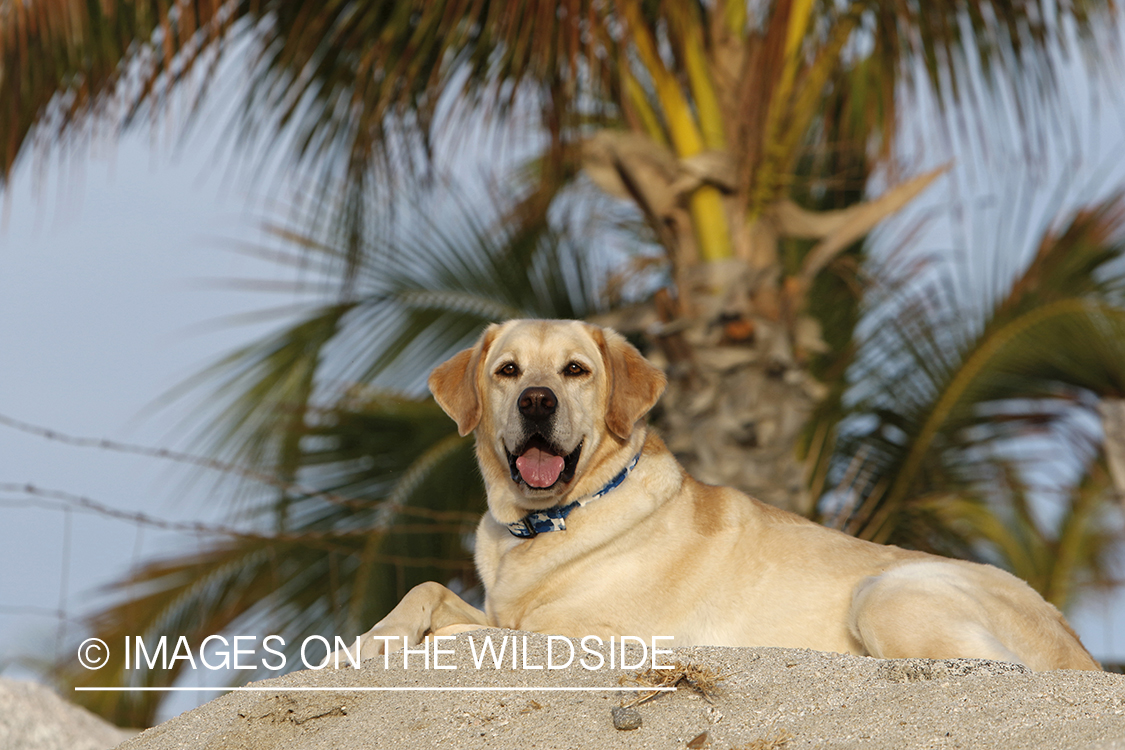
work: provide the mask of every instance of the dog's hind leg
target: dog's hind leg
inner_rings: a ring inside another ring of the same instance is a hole
[[[1101,670],[1097,662],[1091,657],[1059,611],[1024,582],[999,569],[985,565],[938,560],[911,562],[862,581],[854,591],[849,617],[850,630],[869,655],[885,658],[980,658],[1020,663],[1034,670],[1066,669]]]
[[[992,625],[989,602],[983,600],[988,596],[954,564],[936,561],[909,564],[864,580],[854,592],[848,625],[869,655],[881,658],[977,658],[1020,663],[1027,661],[1003,641]]]

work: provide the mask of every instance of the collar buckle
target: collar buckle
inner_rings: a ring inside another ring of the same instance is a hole
[[[532,538],[538,535],[531,521],[529,516],[525,516],[524,518],[516,522],[507,524],[510,532],[515,536],[522,538]]]

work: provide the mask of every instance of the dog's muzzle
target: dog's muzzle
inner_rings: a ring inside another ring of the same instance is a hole
[[[517,484],[522,483],[533,489],[548,489],[559,483],[568,484],[573,478],[582,448],[581,442],[572,452],[567,453],[552,444],[537,432],[527,439],[516,451],[507,453],[512,478]]]

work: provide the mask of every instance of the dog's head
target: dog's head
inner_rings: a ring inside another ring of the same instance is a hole
[[[435,369],[428,382],[438,404],[456,421],[460,435],[477,432],[477,452],[489,491],[490,510],[501,523],[516,521],[530,510],[540,510],[555,505],[573,493],[586,494],[594,481],[603,481],[601,467],[607,463],[619,470],[611,459],[636,442],[636,425],[659,399],[665,384],[665,376],[617,332],[577,321],[516,320],[489,327],[474,347],[461,352]]]

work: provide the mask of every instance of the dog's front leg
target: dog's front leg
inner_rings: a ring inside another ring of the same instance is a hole
[[[484,613],[469,605],[450,589],[436,582],[426,582],[413,588],[391,612],[361,637],[360,659],[365,660],[408,646],[415,646],[430,634],[445,635],[491,625]],[[341,653],[342,659],[337,662],[342,666],[348,663],[347,656]]]

